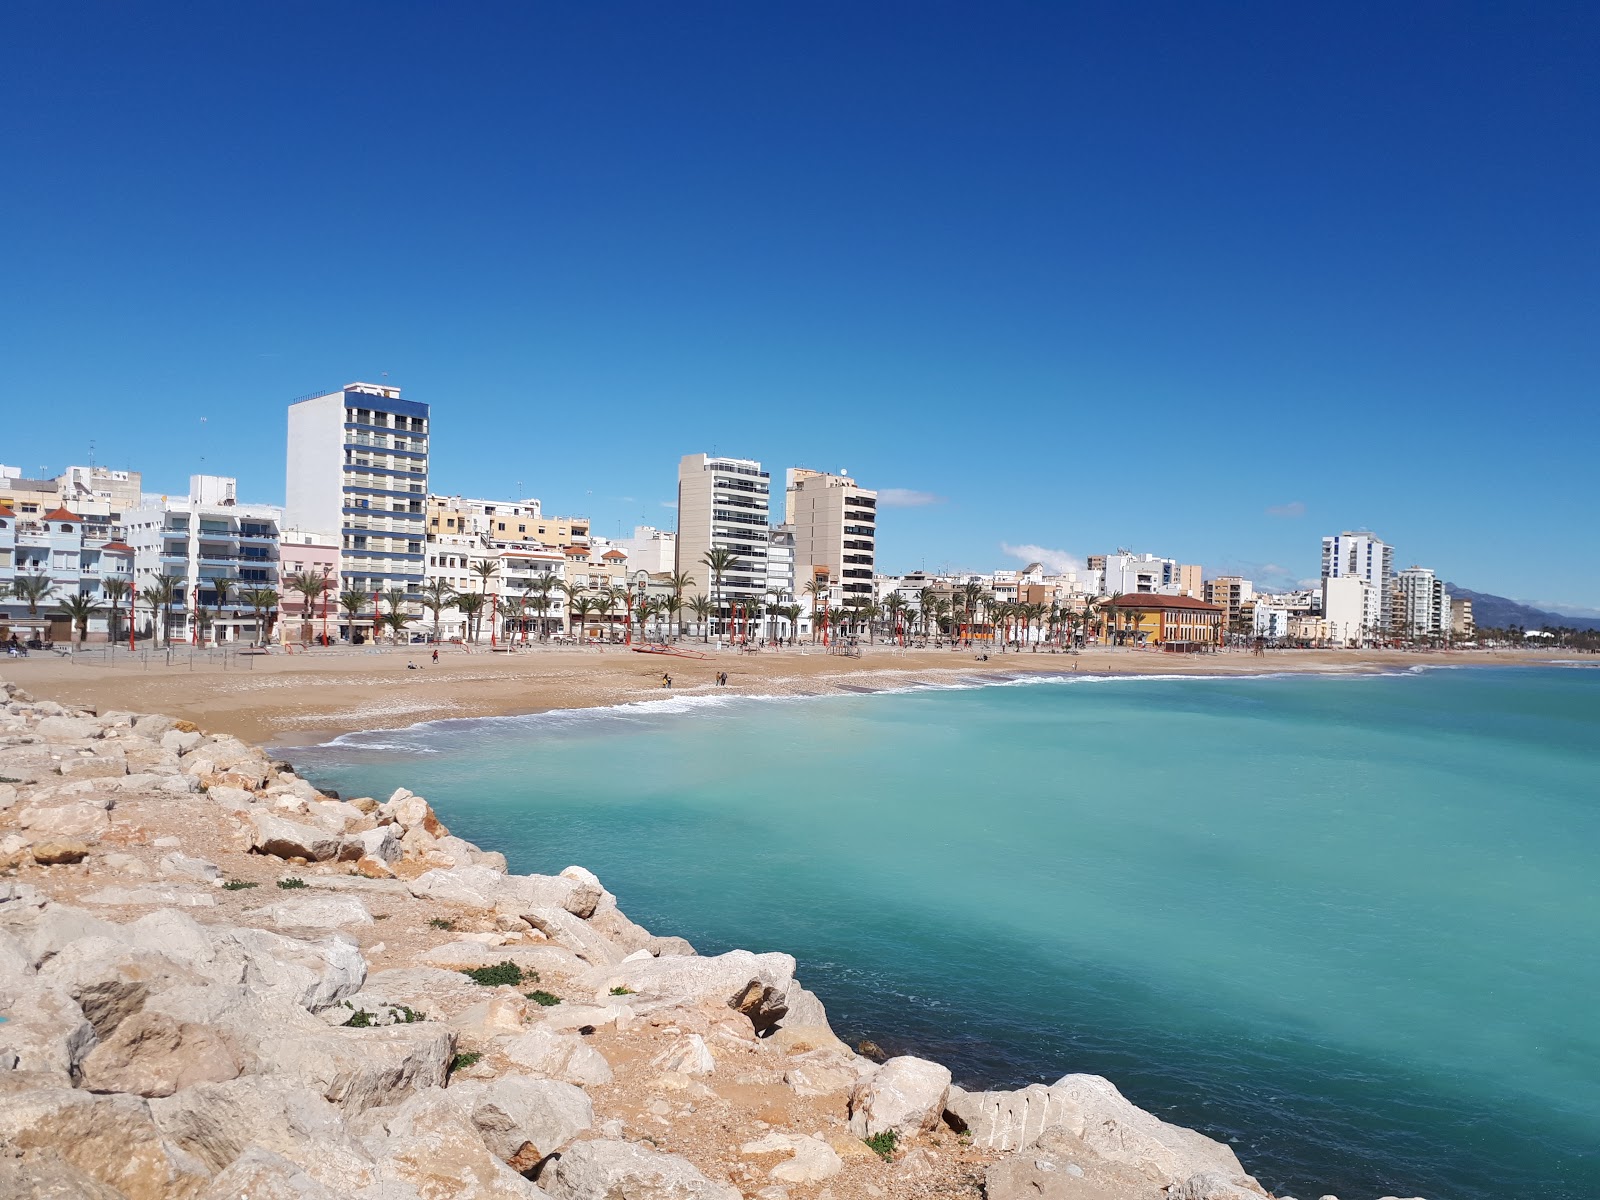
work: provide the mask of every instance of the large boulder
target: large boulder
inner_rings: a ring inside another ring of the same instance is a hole
[[[631,1003],[637,1012],[647,1012],[659,1008],[708,1004],[736,1009],[748,1016],[758,1033],[768,1033],[788,1015],[788,991],[799,987],[794,978],[795,960],[785,953],[756,954],[739,949],[714,957],[682,956],[655,958],[637,954],[614,966],[598,969],[585,976],[585,982],[604,995],[620,985],[637,994]]]
[[[797,1135],[774,1131],[757,1140],[740,1146],[740,1154],[744,1157],[759,1157],[776,1153],[785,1156],[768,1172],[772,1178],[787,1183],[816,1183],[838,1174],[843,1168],[842,1158],[822,1137]]]
[[[711,1181],[691,1163],[678,1156],[661,1153],[633,1143],[613,1140],[590,1140],[573,1145],[541,1179],[541,1186],[555,1200],[603,1200],[614,1197],[630,1200],[742,1200],[739,1188]]]
[[[857,1137],[871,1137],[888,1131],[907,1136],[937,1127],[943,1113],[951,1082],[951,1072],[940,1064],[910,1056],[890,1058],[880,1069],[857,1084],[849,1099],[850,1129]]]
[[[293,1162],[269,1150],[253,1145],[207,1184],[195,1200],[342,1200],[341,1196],[319,1183]]]
[[[152,1117],[168,1139],[209,1168],[221,1172],[257,1146],[280,1156],[341,1195],[370,1182],[374,1176],[368,1154],[350,1134],[342,1112],[317,1091],[297,1081],[279,1076],[249,1076],[226,1082],[200,1084],[151,1103]]]
[[[1130,1103],[1107,1079],[1097,1076],[1073,1073],[1047,1088],[1037,1084],[1014,1092],[954,1093],[947,1104],[949,1122],[969,1132],[977,1145],[993,1149],[1015,1149],[1033,1144],[1052,1132],[1064,1132],[1105,1161],[1126,1166],[1164,1187],[1178,1184],[1198,1175],[1213,1174],[1261,1195],[1258,1184],[1246,1174],[1233,1149],[1191,1129],[1170,1124]]]
[[[545,1076],[572,1084],[597,1085],[610,1083],[613,1077],[610,1065],[600,1052],[585,1042],[581,1035],[537,1028],[506,1043],[503,1048],[506,1057],[520,1066]]]
[[[97,1042],[94,1028],[65,988],[37,977],[26,977],[0,989],[0,1008],[4,1009],[6,1019],[0,1023],[0,1071],[8,1068],[39,1074],[41,1078],[63,1086],[70,1086],[81,1064]]]
[[[398,1137],[412,1136],[437,1125],[442,1119],[459,1119],[473,1126],[492,1152],[518,1172],[526,1171],[562,1149],[593,1125],[593,1107],[586,1093],[581,1088],[559,1081],[514,1075],[486,1081],[455,1081],[446,1089],[432,1089],[412,1095],[386,1122],[389,1134]]]
[[[249,815],[253,831],[250,847],[255,852],[285,858],[297,857],[315,861],[333,860],[339,858],[342,842],[340,834],[315,827],[290,821],[262,810],[252,810]]]
[[[361,1029],[319,1027],[316,1032],[293,1026],[261,1033],[254,1047],[255,1069],[294,1077],[350,1113],[403,1102],[412,1092],[445,1084],[455,1047],[455,1032],[440,1023],[423,1022]]]
[[[171,1143],[154,1123],[146,1100],[129,1095],[97,1095],[77,1089],[0,1086],[0,1142],[29,1158],[58,1157],[127,1200],[190,1200],[206,1185],[209,1175],[203,1165]]]
[[[409,883],[412,895],[419,899],[442,901],[478,909],[489,909],[495,907],[495,897],[504,880],[502,876],[486,867],[459,866],[446,869],[436,869],[425,872]]]
[[[138,1012],[124,1019],[107,1039],[101,1042],[82,1060],[81,1086],[90,1091],[128,1093],[149,1097],[162,1097],[199,1083],[223,1081],[236,1078],[243,1068],[228,1036],[213,1027],[177,1020],[158,1012]]]
[[[268,906],[247,911],[247,918],[267,921],[280,928],[337,928],[354,925],[372,924],[374,919],[364,903],[353,895],[335,894],[299,897],[283,900]]]
[[[299,940],[259,929],[236,928],[227,935],[229,940],[241,948],[250,960],[252,971],[247,973],[247,981],[257,982],[260,990],[292,997],[296,1003],[310,1011],[317,1011],[358,992],[366,979],[366,965],[357,943],[344,934],[335,934],[315,942]]]
[[[28,830],[35,840],[52,839],[96,839],[110,828],[110,821],[103,803],[78,801],[64,804],[28,804],[17,813],[16,822],[21,828]]]

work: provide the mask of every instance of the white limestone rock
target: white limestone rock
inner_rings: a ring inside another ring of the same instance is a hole
[[[599,1051],[588,1045],[579,1034],[557,1032],[540,1027],[515,1038],[503,1046],[503,1052],[512,1062],[550,1078],[578,1085],[600,1085],[612,1082],[613,1076],[610,1065]]]
[[[374,918],[364,903],[354,895],[333,894],[298,897],[287,899],[271,905],[247,911],[245,915],[250,919],[267,921],[279,928],[322,928],[335,929],[352,926],[373,924]]]
[[[910,1055],[888,1059],[876,1072],[859,1082],[852,1092],[849,1103],[851,1133],[864,1138],[892,1131],[905,1137],[936,1127],[943,1113],[951,1082],[951,1072],[942,1065]]]
[[[296,823],[262,810],[254,810],[249,815],[253,831],[250,847],[255,852],[285,858],[298,857],[314,861],[332,860],[338,858],[342,839],[339,835],[312,826]]]
[[[591,1140],[577,1143],[561,1156],[552,1170],[541,1176],[541,1184],[552,1200],[600,1200],[607,1197],[625,1197],[629,1200],[742,1200],[739,1188],[710,1180],[684,1158],[654,1151],[638,1144],[612,1140]]]

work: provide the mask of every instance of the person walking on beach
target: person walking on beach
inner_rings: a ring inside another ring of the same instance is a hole
[[[662,687],[666,689],[672,689],[672,680],[670,674],[664,672],[662,676]]]
[[[432,652],[432,663],[437,664],[439,660],[439,651],[436,645]]]

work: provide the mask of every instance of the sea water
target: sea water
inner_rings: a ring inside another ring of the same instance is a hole
[[[633,919],[712,953],[734,947],[791,952],[842,1036],[944,1061],[966,1087],[1014,1087],[1078,1071],[1108,1075],[1135,1104],[1229,1142],[1263,1183],[1286,1194],[1566,1200],[1600,1196],[1600,870],[1600,669],[1463,669],[1383,676],[1087,679],[781,700],[683,698],[606,710],[451,722],[349,737],[292,756],[312,778],[351,796],[406,786],[427,796],[454,833],[506,854],[514,871],[555,872],[574,862],[594,869]]]

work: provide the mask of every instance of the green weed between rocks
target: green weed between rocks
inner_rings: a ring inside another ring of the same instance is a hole
[[[455,1054],[450,1064],[449,1071],[453,1073],[458,1070],[469,1068],[481,1060],[483,1056],[481,1052],[465,1052]]]
[[[624,986],[619,985],[611,988],[609,994],[613,996],[622,996],[635,994],[634,990]]]
[[[229,880],[223,884],[223,890],[234,891],[252,889],[259,886],[258,882],[243,880]]]
[[[428,923],[431,928],[448,931],[454,929],[453,920],[445,918],[439,918],[435,917],[430,919]]]
[[[301,879],[297,877],[286,877],[278,880],[276,886],[281,889],[288,890],[303,889],[309,886]]]
[[[516,985],[525,982],[540,982],[537,971],[526,971],[515,963],[508,960],[492,966],[459,969],[462,973],[481,986]]]
[[[561,999],[548,991],[536,990],[524,994],[526,999],[544,1007],[557,1005],[561,1003]]]
[[[875,1153],[886,1162],[892,1162],[898,1141],[898,1133],[893,1130],[888,1130],[863,1139],[864,1143]]]

